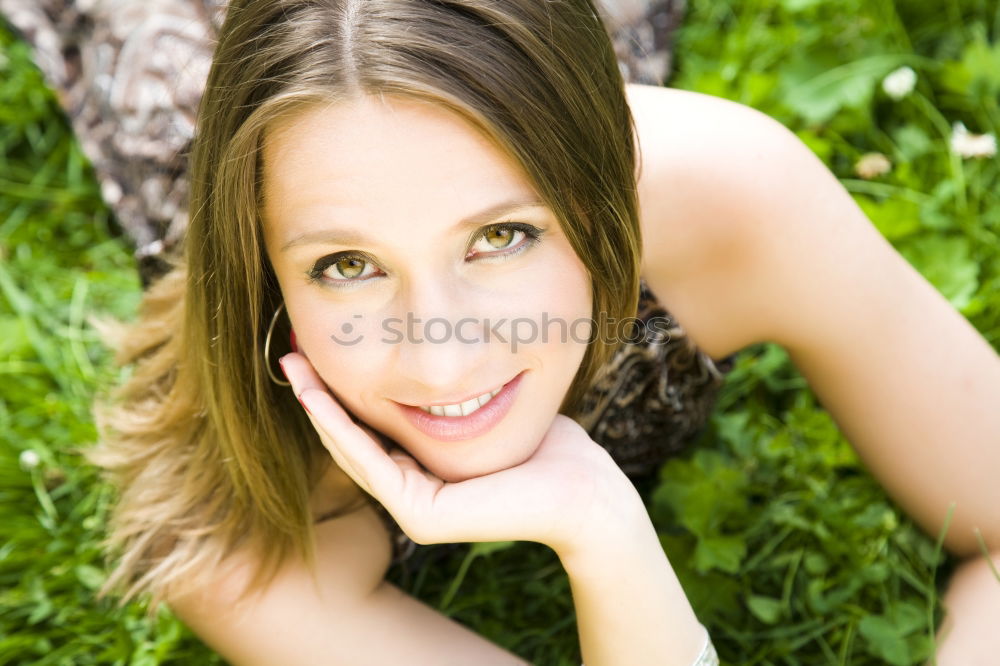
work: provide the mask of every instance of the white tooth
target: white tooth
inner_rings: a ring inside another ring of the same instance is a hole
[[[460,407],[462,415],[466,416],[474,412],[479,409],[480,405],[478,398],[474,398],[460,404]]]
[[[487,403],[501,391],[503,386],[493,391],[486,393],[462,403],[442,406],[420,406],[420,409],[432,414],[440,416],[461,416],[471,414],[479,408]]]

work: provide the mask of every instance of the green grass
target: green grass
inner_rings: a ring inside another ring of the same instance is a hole
[[[92,598],[104,575],[98,544],[113,496],[78,453],[96,439],[88,407],[94,391],[117,376],[84,316],[101,312],[129,317],[141,293],[134,263],[99,195],[92,172],[23,45],[3,31],[0,35],[0,664],[181,664],[222,662],[164,608],[155,622],[145,621],[142,601],[121,610]],[[938,598],[952,563],[933,538],[918,531],[873,481],[780,347],[764,344],[743,350],[701,440],[641,488],[666,550],[701,619],[708,625],[724,662],[744,664],[918,664],[929,655],[941,611]],[[1000,9],[987,2],[760,0],[694,0],[679,38],[674,86],[719,95],[759,108],[794,130],[842,181],[883,234],[963,313],[995,348],[1000,346],[1000,217],[997,159],[961,159],[947,149],[952,123],[960,121],[977,133],[1000,131]],[[538,664],[579,664],[569,587],[553,553],[538,544],[520,543],[505,547],[428,548],[424,562],[391,570],[391,578],[423,600]],[[903,64],[918,72],[916,90],[895,102],[880,89],[882,77]],[[893,163],[891,172],[872,181],[854,174],[855,161],[867,152],[883,152]],[[38,455],[38,466],[22,465],[24,450]]]

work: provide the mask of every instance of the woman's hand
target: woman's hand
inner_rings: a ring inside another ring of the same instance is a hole
[[[333,396],[307,359],[302,354],[292,353],[281,358],[282,367],[321,438],[337,464],[364,490],[379,501],[416,543],[467,542],[519,540],[536,541],[550,546],[562,557],[597,548],[649,529],[649,518],[635,488],[606,451],[593,441],[582,427],[566,416],[557,414],[532,456],[517,466],[456,483],[445,482],[425,470],[415,459],[400,449],[386,451],[377,433],[362,423],[355,423]]]

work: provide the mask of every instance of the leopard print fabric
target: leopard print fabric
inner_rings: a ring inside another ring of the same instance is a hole
[[[585,395],[578,421],[596,442],[609,451],[623,471],[633,477],[652,473],[666,458],[679,452],[702,431],[727,372],[732,369],[734,355],[715,361],[693,343],[681,326],[656,298],[643,279],[636,317],[640,326],[633,342],[627,342],[610,360],[602,377],[593,384]]]

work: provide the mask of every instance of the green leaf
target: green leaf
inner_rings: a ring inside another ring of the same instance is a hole
[[[932,151],[934,147],[934,143],[930,137],[920,126],[909,123],[898,128],[892,132],[892,137],[896,145],[898,161],[911,161]]]
[[[820,553],[808,553],[804,559],[804,566],[806,571],[810,574],[815,576],[824,574],[828,571],[830,566],[829,561],[825,556]]]
[[[715,569],[728,573],[737,573],[746,553],[746,544],[741,537],[716,536],[699,539],[694,555],[694,565],[697,570],[702,573]]]
[[[833,153],[833,146],[830,141],[811,129],[806,129],[795,132],[798,137],[815,155],[828,164]]]
[[[774,624],[781,618],[784,605],[780,600],[769,597],[755,595],[751,595],[748,599],[747,604],[751,612],[759,619],[766,624]]]
[[[791,13],[801,12],[812,8],[820,4],[821,0],[781,0],[781,4],[785,9]]]
[[[908,666],[912,661],[907,643],[892,622],[885,617],[876,615],[863,618],[858,625],[859,631],[866,641],[866,648],[872,655],[880,658],[895,666]]]
[[[980,266],[972,259],[969,238],[962,236],[921,236],[900,247],[900,253],[955,307],[961,311],[969,305],[979,286],[978,275]]]
[[[926,618],[924,612],[912,603],[900,602],[894,604],[886,614],[868,616],[862,619],[858,625],[859,631],[866,641],[866,648],[872,654],[896,666],[907,666],[922,657],[926,648],[922,631]]]
[[[921,229],[920,218],[920,208],[913,202],[908,200],[893,198],[882,201],[876,201],[867,196],[858,194],[851,194],[855,201],[878,230],[887,240],[893,241],[910,235]]]
[[[75,571],[78,579],[83,585],[89,589],[97,589],[104,583],[105,575],[101,570],[91,565],[85,564],[81,564],[76,567]]]
[[[811,124],[820,124],[827,121],[843,108],[859,109],[867,106],[871,101],[875,86],[881,78],[906,61],[909,56],[893,54],[867,57],[811,75],[805,70],[796,71],[793,65],[784,71],[788,73],[783,81],[784,94],[783,102]]]
[[[23,323],[18,317],[10,316],[0,316],[0,358],[8,360],[31,351],[31,347],[26,328]]]
[[[747,507],[747,499],[744,490],[747,480],[745,474],[734,466],[728,457],[717,451],[703,449],[695,452],[690,460],[671,460],[661,469],[661,475],[664,480],[654,492],[652,498],[653,506],[660,510],[666,509],[678,518],[680,523],[698,537],[716,536],[720,525],[727,518],[742,517]]]
[[[995,97],[1000,94],[1000,43],[991,45],[987,40],[981,25],[977,23],[975,31],[977,37],[964,48],[961,61],[945,63],[942,68],[941,77],[942,84],[953,92],[964,93],[974,98]]]

